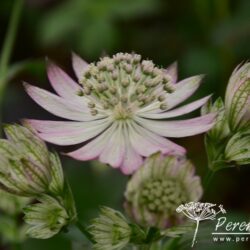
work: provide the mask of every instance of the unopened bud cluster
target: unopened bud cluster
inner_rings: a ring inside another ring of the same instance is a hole
[[[4,131],[8,139],[0,139],[0,188],[9,193],[13,196],[13,202],[19,202],[23,199],[28,200],[36,200],[39,202],[27,206],[28,201],[24,205],[25,216],[24,220],[28,225],[27,232],[30,237],[37,238],[47,238],[51,237],[60,231],[65,226],[75,219],[76,215],[73,198],[69,187],[65,182],[61,164],[57,154],[49,152],[44,142],[28,128],[18,125],[6,125]]]
[[[95,243],[93,248],[96,250],[121,250],[125,248],[129,243],[136,244],[142,244],[146,237],[146,232],[141,228],[135,224],[130,223],[126,217],[120,212],[108,207],[102,207],[99,216],[95,219],[94,219],[92,224],[89,228],[91,234]]]
[[[216,124],[208,133],[206,137],[206,144],[208,155],[210,168],[215,171],[225,167],[239,165],[245,165],[250,163],[250,63],[246,63],[239,66],[234,70],[231,77],[230,77],[226,92],[225,101],[225,105],[221,98],[218,98],[213,104],[209,103],[203,107],[203,114],[214,112],[217,112]]]
[[[153,103],[155,107],[163,110],[168,109],[165,100],[165,93],[172,93],[174,90],[174,86],[171,81],[171,77],[166,74],[163,70],[155,66],[153,62],[149,60],[141,60],[141,56],[137,54],[119,53],[111,57],[105,57],[95,64],[93,63],[89,65],[85,72],[81,81],[83,85],[83,92],[77,94],[84,95],[89,101],[88,106],[92,115],[103,112],[103,110],[111,112],[115,119],[125,119],[131,117],[136,110],[145,106]]]

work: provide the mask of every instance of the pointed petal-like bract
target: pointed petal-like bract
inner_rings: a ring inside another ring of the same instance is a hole
[[[208,96],[193,102],[189,104],[187,104],[181,107],[168,111],[160,113],[154,114],[156,113],[149,114],[151,113],[143,113],[141,116],[145,118],[154,119],[164,119],[176,117],[187,114],[199,108],[205,104],[209,99],[212,96],[210,95]]]
[[[82,91],[82,87],[79,85],[74,81],[61,69],[56,65],[50,61],[48,61],[47,65],[47,71],[48,77],[52,86],[57,93],[62,97],[67,98],[72,98],[76,97],[79,92]]]
[[[96,121],[80,122],[58,121],[51,121],[29,120],[24,120],[25,123],[28,124],[33,128],[38,131],[39,137],[48,142],[53,143],[59,145],[73,145],[84,142],[96,136],[102,132],[110,125],[110,121],[106,119],[101,119]]]
[[[212,104],[213,103],[208,103],[208,104],[203,106],[202,110],[202,114],[205,115],[211,113],[217,113],[215,124],[212,129],[208,132],[208,135],[214,140],[218,142],[228,136],[230,132],[229,128],[228,121],[225,114],[225,109],[223,101],[221,98],[219,98]]]
[[[199,76],[190,77],[188,78],[183,80],[176,84],[176,89],[173,93],[168,96],[167,97],[166,101],[167,107],[168,110],[175,107],[176,106],[187,99],[188,98],[197,90],[200,85],[203,78],[203,74]]]
[[[229,121],[230,128],[232,131],[236,131],[250,123],[246,115],[247,112],[249,112],[250,100],[250,63],[246,63],[241,66],[238,66],[234,71],[229,81],[228,86],[226,91],[225,102],[226,111]]]
[[[86,113],[86,107],[83,106],[81,107],[78,102],[71,101],[64,99],[49,92],[45,90],[33,86],[26,83],[24,85],[27,93],[36,103],[48,111],[60,117],[65,118],[70,120],[81,121],[87,121],[94,120],[93,116],[92,116],[88,113]]]
[[[166,69],[163,71],[167,74],[166,75],[170,76],[172,82],[175,83],[177,82],[178,78],[178,64],[179,63],[175,62],[173,63]]]
[[[142,118],[137,118],[138,123],[142,125],[144,127],[157,134],[161,136],[168,137],[174,137],[176,138],[190,136],[206,132],[207,131],[213,127],[214,123],[215,114],[209,114],[197,118],[187,119],[188,120],[168,121],[163,121],[149,120]]]
[[[81,57],[74,53],[72,53],[72,63],[74,71],[79,81],[83,78],[83,76],[86,71],[88,67],[88,63],[84,61]]]
[[[240,131],[232,136],[232,137],[227,144],[225,151],[225,159],[230,163],[239,165],[243,165],[250,164],[250,131]]]

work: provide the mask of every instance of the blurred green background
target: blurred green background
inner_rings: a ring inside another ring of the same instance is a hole
[[[152,59],[156,64],[166,66],[177,60],[179,64],[179,76],[182,78],[197,74],[205,73],[206,77],[202,86],[192,99],[198,98],[210,93],[214,93],[214,97],[223,96],[229,76],[236,65],[250,58],[250,0],[245,0],[104,0],[26,0],[24,5],[11,61],[10,79],[4,97],[3,108],[3,123],[18,122],[21,118],[56,119],[35,104],[25,93],[22,87],[23,80],[44,88],[51,90],[46,75],[44,58],[48,56],[74,77],[70,63],[71,50],[77,52],[87,61],[96,61],[100,56],[113,54],[117,52],[129,52],[134,51],[146,58]],[[111,206],[115,208],[122,208],[123,194],[126,184],[127,178],[117,171],[97,163],[83,163],[62,157],[64,169],[72,187],[81,221],[86,223],[98,213],[98,206],[103,205]],[[250,221],[250,191],[249,184],[250,170],[249,166],[238,169],[234,168],[225,170],[216,175],[203,199],[204,201],[223,204],[236,221],[240,219]],[[76,229],[72,228],[68,233],[62,234],[50,240],[27,240],[23,246],[22,250],[50,250],[54,249],[67,250],[89,249],[83,242],[84,238]],[[197,168],[197,173],[204,177],[207,168],[202,135],[176,141],[188,148],[188,156],[194,161]],[[10,0],[0,0],[0,43],[2,46],[14,1]],[[249,249],[249,246],[231,243],[226,246],[200,240],[196,248],[200,250],[207,249]],[[9,249],[2,239],[2,245],[0,249]],[[62,147],[57,150],[63,151]]]

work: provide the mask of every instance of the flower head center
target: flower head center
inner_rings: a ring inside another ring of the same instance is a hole
[[[188,199],[184,189],[183,190],[182,186],[180,182],[174,179],[154,179],[149,182],[145,183],[141,194],[140,201],[142,206],[146,206],[148,210],[154,213],[170,213],[174,211],[175,211],[176,207],[180,204],[187,201]]]
[[[125,106],[125,107],[120,103],[118,104],[114,107],[113,114],[113,116],[115,120],[124,120],[131,119],[133,115],[133,114],[132,110],[128,107]]]
[[[162,69],[155,66],[152,61],[146,60],[141,60],[141,56],[136,54],[119,53],[111,57],[105,57],[95,64],[90,64],[85,72],[81,81],[83,88],[81,95],[84,95],[85,99],[89,100],[88,106],[92,115],[96,115],[99,113],[111,115],[117,119],[126,119],[131,118],[132,114],[138,110],[150,105],[163,110],[167,109],[166,98],[166,94],[174,91],[174,86],[171,81],[171,77]]]

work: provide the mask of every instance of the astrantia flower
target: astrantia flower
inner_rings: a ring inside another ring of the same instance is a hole
[[[169,227],[178,224],[182,221],[182,217],[178,216],[175,211],[177,207],[181,204],[191,200],[195,201],[199,200],[202,194],[202,189],[199,177],[194,175],[194,167],[187,159],[178,159],[177,157],[171,156],[164,157],[159,152],[149,157],[141,167],[132,177],[128,183],[125,195],[126,200],[125,207],[129,215],[137,222],[142,225],[163,228]]]
[[[107,207],[102,207],[99,217],[95,219],[89,229],[94,241],[95,241],[94,249],[99,250],[118,250],[123,249],[128,244],[133,233],[128,221],[121,213],[117,211]]]
[[[228,118],[229,123],[231,131],[235,131],[246,126],[250,126],[250,63],[246,63],[238,66],[233,72],[228,84],[226,92],[225,100],[225,104],[226,114]]]
[[[25,215],[24,220],[28,224],[27,233],[29,236],[33,238],[46,239],[51,237],[58,233],[62,228],[68,224],[71,219],[70,215],[69,215],[64,207],[55,199],[49,196],[45,195],[38,199],[39,203],[34,204],[27,206],[24,210]]]
[[[59,145],[72,145],[87,142],[87,144],[68,155],[79,160],[89,160],[98,158],[102,162],[109,164],[116,168],[120,167],[125,174],[130,174],[142,164],[144,158],[160,150],[164,154],[176,154],[180,155],[185,153],[185,149],[163,137],[185,137],[205,132],[213,126],[214,115],[210,114],[191,119],[166,121],[165,119],[178,117],[198,109],[208,100],[209,96],[175,109],[174,108],[193,94],[200,85],[202,76],[196,76],[188,78],[177,83],[177,70],[175,64],[166,69],[162,69],[154,65],[152,61],[142,60],[140,55],[119,53],[111,57],[105,57],[96,63],[88,64],[77,56],[73,54],[73,68],[81,84],[80,86],[59,68],[50,62],[48,68],[48,76],[52,86],[58,95],[53,94],[39,88],[25,84],[26,91],[35,102],[53,114],[72,121],[48,121],[28,120],[29,124],[37,130],[41,138],[49,142]]]

